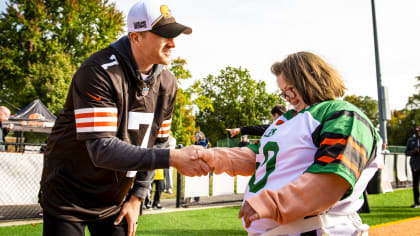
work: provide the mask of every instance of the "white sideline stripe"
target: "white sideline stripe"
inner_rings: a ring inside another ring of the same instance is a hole
[[[80,123],[97,122],[117,122],[118,120],[118,118],[116,117],[91,117],[87,118],[80,118],[76,119],[76,123]]]
[[[115,126],[102,126],[98,127],[87,127],[77,128],[77,132],[79,133],[86,132],[99,132],[108,131],[115,132],[117,131],[117,127]]]
[[[118,111],[116,107],[104,107],[100,108],[99,107],[95,108],[89,108],[75,109],[74,112],[76,114],[91,113],[100,112],[117,113]]]

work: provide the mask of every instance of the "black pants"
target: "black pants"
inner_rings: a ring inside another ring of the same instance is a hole
[[[164,190],[165,189],[165,185],[164,180],[155,180],[152,182],[152,186],[151,189],[153,189],[153,183],[155,186],[155,190],[152,206],[158,206],[156,205],[160,204],[160,200],[161,194]],[[150,201],[149,197],[146,197],[145,202],[146,205],[149,205]],[[151,199],[151,196],[150,197]]]
[[[412,173],[413,181],[412,183],[413,189],[414,203],[420,205],[419,198],[419,187],[420,173],[420,169],[413,169],[413,168],[411,169]]]
[[[84,236],[85,234],[85,227],[87,226],[91,235],[94,236],[127,236],[127,224],[125,218],[124,218],[119,225],[114,225],[113,222],[117,218],[118,214],[115,215],[102,220],[87,222],[72,222],[61,219],[44,213],[43,218],[43,236]]]

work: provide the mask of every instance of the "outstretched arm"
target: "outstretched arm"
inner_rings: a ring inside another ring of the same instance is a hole
[[[238,175],[249,176],[255,173],[256,167],[256,155],[250,148],[244,147],[241,148],[237,147],[235,148],[215,148],[198,150],[198,156],[208,164],[215,174],[220,174],[224,172],[232,176]]]

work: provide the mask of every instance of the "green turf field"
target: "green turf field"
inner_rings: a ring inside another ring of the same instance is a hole
[[[148,215],[140,217],[137,231],[137,235],[248,235],[242,228],[240,220],[236,217],[239,211],[239,207],[222,208],[186,211]],[[412,204],[412,193],[411,189],[406,189],[384,194],[372,195],[368,196],[371,213],[366,213],[360,214],[364,223],[371,225],[381,224],[398,220],[420,216],[420,209],[413,209],[408,206]],[[38,224],[34,226],[32,225],[0,227],[0,235],[15,235],[17,236],[42,235],[42,224]]]

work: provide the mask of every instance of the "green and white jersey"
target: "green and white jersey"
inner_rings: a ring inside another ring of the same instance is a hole
[[[358,108],[347,102],[339,100],[332,100],[316,104],[297,113],[291,109],[272,123],[258,142],[249,146],[256,154],[256,171],[250,180],[244,196],[245,200],[257,194],[264,189],[277,190],[296,179],[305,172],[316,173],[335,173],[349,182],[352,187],[341,200],[328,211],[345,214],[357,211],[364,201],[359,199],[364,189],[376,170],[376,148],[380,139],[379,135],[369,120]],[[262,219],[253,222],[247,230],[252,234],[262,233],[276,226],[276,222],[269,219]],[[367,174],[361,175],[369,166],[372,171]]]

